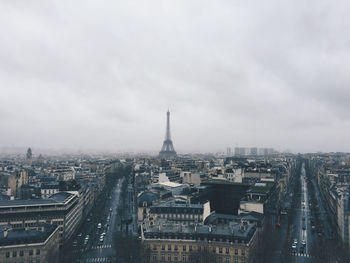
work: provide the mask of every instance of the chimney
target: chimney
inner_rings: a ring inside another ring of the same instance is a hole
[[[8,228],[5,228],[3,232],[4,234],[4,238],[7,238],[8,234]]]

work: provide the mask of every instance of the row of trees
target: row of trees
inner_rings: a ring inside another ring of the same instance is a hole
[[[333,236],[321,235],[313,242],[310,252],[311,257],[312,255],[312,262],[329,263],[337,262],[342,263],[349,262],[350,258],[349,250],[343,244],[340,238],[336,234],[334,238]],[[316,226],[316,231],[321,234],[325,232],[324,229],[325,225],[323,221],[328,220],[328,224],[331,228],[332,226],[328,217],[321,218],[318,208],[318,204],[316,196],[316,191],[315,187],[313,183],[314,178],[312,174],[312,169],[311,169],[309,160],[305,160],[306,173],[308,180],[308,186],[312,208],[312,214],[315,226]]]
[[[288,212],[288,216],[287,221],[288,219],[287,228],[287,234],[284,245],[283,250],[283,258],[284,262],[293,262],[293,257],[291,254],[291,248],[290,244],[292,243],[292,236],[296,211],[294,208],[298,207],[298,205],[301,201],[301,184],[300,180],[302,165],[302,161],[299,157],[297,160],[296,171],[292,178],[291,179],[290,183],[292,187],[293,191],[293,195],[291,204],[291,208]]]

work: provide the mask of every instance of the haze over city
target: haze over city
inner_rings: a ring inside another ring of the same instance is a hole
[[[175,149],[178,153],[195,152],[224,151],[227,146],[272,147],[282,151],[289,148],[294,152],[349,151],[350,106],[349,69],[350,56],[349,1],[287,1],[270,0],[266,1],[174,1],[35,1],[0,1],[0,91],[0,112],[1,126],[0,147],[17,147],[86,149],[159,152],[165,135],[166,112],[169,107],[171,114],[171,131]]]

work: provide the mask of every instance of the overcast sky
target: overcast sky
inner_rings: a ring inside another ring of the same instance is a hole
[[[350,1],[318,0],[213,1],[165,0],[136,1],[132,0],[77,1],[67,0],[1,0],[0,8],[0,147],[9,146],[85,149],[89,148],[122,151],[159,151],[164,140],[167,108],[171,110],[171,129],[175,150],[181,153],[192,152],[224,151],[228,147],[242,146],[273,147],[280,150],[291,149],[295,152],[328,151],[350,151]]]

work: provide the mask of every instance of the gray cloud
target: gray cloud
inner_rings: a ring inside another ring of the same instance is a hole
[[[350,2],[338,1],[336,5],[330,0],[316,1],[215,1],[106,1],[102,4],[95,1],[17,1],[0,2],[0,83],[1,88],[0,107],[1,129],[0,146],[16,145],[40,147],[109,149],[114,150],[159,151],[165,131],[165,111],[170,107],[172,114],[172,131],[175,147],[178,152],[223,150],[227,146],[241,145],[252,146],[270,146],[280,149],[291,148],[296,151],[350,151],[347,132],[350,127],[350,93],[348,68],[350,60]]]

